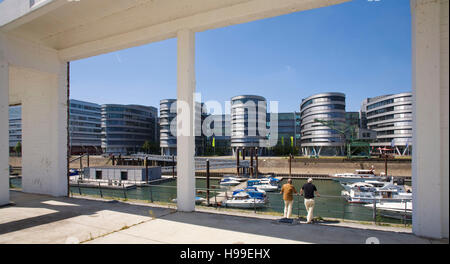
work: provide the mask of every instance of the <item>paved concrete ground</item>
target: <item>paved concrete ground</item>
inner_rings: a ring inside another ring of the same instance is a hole
[[[58,198],[41,195],[26,194],[18,191],[11,191],[11,199],[16,205],[0,207],[0,243],[165,243],[202,243],[227,243],[256,243],[260,244],[291,243],[365,243],[367,238],[375,237],[382,243],[448,243],[448,241],[429,240],[411,235],[410,229],[383,227],[374,227],[365,225],[340,223],[335,225],[316,224],[312,225],[302,224],[291,225],[278,223],[274,217],[267,216],[233,213],[216,213],[216,210],[201,210],[194,213],[182,213],[170,208],[166,208],[150,204],[109,201],[89,198],[72,198],[62,197]],[[381,229],[375,231],[369,228]]]

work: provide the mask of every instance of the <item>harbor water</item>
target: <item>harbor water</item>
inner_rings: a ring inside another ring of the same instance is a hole
[[[359,204],[349,204],[341,195],[342,187],[338,182],[331,180],[313,180],[321,197],[316,197],[315,201],[314,216],[325,218],[330,218],[373,222],[373,209],[365,207]],[[114,198],[141,200],[152,202],[173,203],[172,200],[176,198],[176,178],[156,185],[139,187],[132,189],[105,189],[71,186],[70,193],[77,194],[99,196]],[[282,215],[284,210],[284,204],[281,193],[277,192],[267,192],[268,202],[266,208],[256,209],[256,213],[263,212],[278,215]],[[292,213],[293,217],[301,216],[305,216],[306,212],[302,197],[295,196]],[[206,197],[205,191],[206,187],[206,179],[196,179],[197,196]],[[389,223],[401,223],[402,220],[383,217],[379,215],[377,221]],[[293,179],[293,184],[298,192],[307,180],[299,179]],[[20,188],[21,184],[20,178],[12,178],[11,183],[12,187]],[[224,187],[220,187],[217,178],[210,180],[210,186],[215,186],[224,190]],[[214,194],[211,190],[210,197],[210,203],[215,203]],[[231,196],[232,192],[228,191],[226,196]],[[244,210],[254,211],[254,209],[239,209]],[[284,179],[279,185],[286,183]]]

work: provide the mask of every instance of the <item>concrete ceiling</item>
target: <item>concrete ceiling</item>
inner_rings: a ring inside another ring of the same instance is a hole
[[[43,16],[38,17],[13,29],[13,33],[17,36],[32,39],[52,48],[59,50],[77,45],[83,43],[119,34],[185,17],[235,4],[250,1],[247,0],[129,0],[81,0],[67,3],[47,13]]]
[[[6,18],[0,18],[0,31],[22,39],[30,40],[37,44],[51,48],[58,51],[62,59],[71,60],[82,58],[174,37],[179,30],[189,28],[195,32],[232,25],[304,10],[342,3],[350,0],[78,0],[41,0],[34,6],[29,7],[29,0],[5,0],[0,5],[0,16],[3,11]],[[18,9],[14,12],[8,11]],[[16,8],[19,2],[20,7]]]

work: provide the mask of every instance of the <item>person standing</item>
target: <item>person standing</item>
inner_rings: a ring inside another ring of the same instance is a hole
[[[280,194],[283,194],[283,198],[285,206],[284,209],[284,218],[291,218],[292,209],[293,201],[293,195],[294,193],[297,194],[297,192],[295,188],[292,183],[292,179],[288,179],[288,182],[282,186]]]
[[[312,183],[312,178],[309,178],[306,184],[304,184],[300,191],[300,195],[304,195],[304,202],[307,213],[307,224],[311,224],[313,219],[313,212],[315,203],[314,198],[315,193],[319,198],[321,196],[320,195],[317,190],[316,186]]]

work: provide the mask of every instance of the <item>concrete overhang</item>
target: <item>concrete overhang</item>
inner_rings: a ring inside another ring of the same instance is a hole
[[[74,60],[175,37],[178,31],[184,29],[190,29],[196,32],[277,16],[294,12],[343,3],[350,0],[119,0],[115,1],[107,0],[4,0],[0,5],[0,31],[9,35],[24,39],[58,51],[60,58],[64,60]]]

